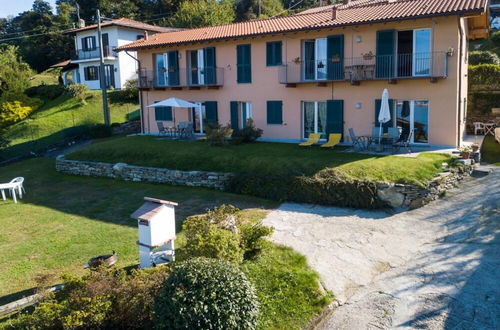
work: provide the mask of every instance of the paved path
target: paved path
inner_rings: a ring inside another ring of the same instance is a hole
[[[398,328],[463,329],[500,329],[500,171],[496,168],[493,173],[483,178],[470,180],[441,200],[417,210],[392,215],[382,212],[364,211],[293,204],[284,204],[277,210],[271,212],[265,220],[265,224],[276,228],[273,238],[275,242],[290,246],[308,257],[309,264],[320,273],[324,288],[334,292],[341,305],[320,324],[319,329],[375,329]]]

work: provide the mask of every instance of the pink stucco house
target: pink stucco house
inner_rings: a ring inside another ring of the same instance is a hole
[[[401,127],[403,132],[414,131],[413,143],[422,145],[459,146],[464,131],[467,97],[467,40],[488,37],[488,0],[346,0],[341,3],[307,10],[295,15],[203,28],[156,34],[118,48],[119,51],[136,51],[139,64],[139,83],[141,98],[141,119],[143,134],[157,133],[157,120],[169,125],[183,121],[193,121],[196,132],[202,134],[209,122],[230,123],[234,129],[242,128],[250,117],[264,132],[262,139],[270,141],[295,142],[305,139],[311,133],[320,133],[324,138],[329,133],[342,133],[348,143],[348,128],[353,128],[357,135],[369,135],[375,125],[383,88],[389,89],[392,120],[383,127]],[[193,109],[147,108],[150,104],[171,97],[176,97],[204,104],[202,115]]]

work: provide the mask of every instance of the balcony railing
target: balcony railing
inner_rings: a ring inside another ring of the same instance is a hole
[[[100,49],[98,46],[97,48],[89,50],[78,49],[74,55],[72,59],[73,60],[82,60],[99,59],[100,57]],[[113,49],[116,47],[109,46],[105,46],[103,49],[103,53],[104,57],[116,57],[116,53]]]
[[[425,77],[432,78],[446,78],[448,71],[448,54],[445,52],[434,52],[430,53],[421,53],[375,56],[369,56],[338,59],[295,62],[291,62],[280,67],[279,72],[279,82],[283,84],[291,84],[313,82],[342,81],[360,82],[365,80],[388,79],[417,78]]]
[[[224,74],[224,68],[215,68],[190,68],[189,69],[183,68],[177,70],[173,68],[159,72],[147,70],[142,70],[140,71],[138,80],[139,88],[156,88],[179,87],[199,87],[203,86],[212,87],[210,86],[217,87],[223,86]]]

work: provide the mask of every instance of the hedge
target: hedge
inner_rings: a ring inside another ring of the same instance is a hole
[[[284,173],[279,175],[250,172],[239,173],[231,179],[228,185],[227,190],[231,192],[251,195],[274,200],[325,205],[332,205],[344,207],[361,208],[372,209],[384,207],[385,203],[378,198],[376,183],[372,181],[352,179],[342,174],[337,170],[333,168],[329,168],[321,171],[312,177],[304,176],[298,176]]]
[[[490,114],[492,108],[500,108],[500,92],[471,92],[469,95],[468,112],[471,113]]]
[[[469,80],[469,90],[478,90],[482,89],[489,90],[500,90],[500,65],[488,64],[482,64],[478,65],[473,65],[469,66],[469,71],[468,76]]]

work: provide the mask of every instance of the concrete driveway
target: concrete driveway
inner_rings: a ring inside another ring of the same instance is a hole
[[[276,229],[272,238],[275,242],[289,246],[307,256],[310,265],[319,272],[324,287],[334,293],[340,304],[317,328],[322,329],[376,329],[399,328],[450,329],[500,329],[500,172],[497,167],[486,177],[468,180],[444,198],[420,209],[391,215],[381,211],[366,211],[293,204],[284,204],[278,209],[270,213],[264,222]]]

